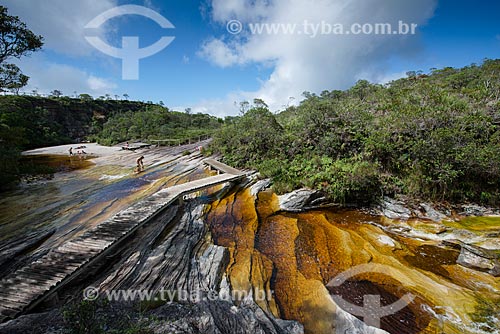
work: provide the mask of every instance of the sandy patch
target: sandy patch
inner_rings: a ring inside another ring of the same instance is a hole
[[[42,154],[55,155],[69,155],[69,150],[72,146],[73,152],[75,155],[77,152],[77,147],[85,146],[84,150],[88,155],[99,156],[108,156],[117,154],[119,152],[126,153],[119,146],[115,146],[109,147],[100,145],[96,143],[82,143],[78,144],[72,144],[55,146],[35,149],[33,150],[25,151],[21,154],[26,155],[38,155]]]
[[[180,159],[190,159],[184,155],[185,151],[197,154],[199,146],[204,146],[208,144],[210,140],[202,141],[202,142],[179,146],[163,147],[155,148],[155,147],[139,149],[132,151],[122,149],[121,145],[117,145],[109,147],[100,145],[96,143],[86,143],[61,145],[57,146],[40,148],[23,152],[22,155],[62,155],[69,156],[69,149],[73,147],[73,153],[76,154],[78,150],[76,148],[81,146],[85,146],[84,150],[86,154],[96,166],[117,166],[135,169],[137,157],[144,156],[144,164],[146,169],[159,166],[166,163]],[[103,178],[110,180],[121,177],[116,174],[124,174],[122,173],[104,173]]]

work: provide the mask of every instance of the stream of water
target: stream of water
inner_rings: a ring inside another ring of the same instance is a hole
[[[378,295],[382,306],[391,304],[410,292],[415,298],[407,306],[380,319],[381,327],[391,333],[498,333],[500,326],[500,278],[481,271],[470,269],[458,264],[459,250],[441,245],[443,240],[454,240],[474,232],[478,243],[486,243],[500,250],[498,235],[490,233],[500,230],[500,218],[467,218],[461,221],[445,223],[454,227],[442,232],[443,224],[429,221],[413,220],[405,222],[388,220],[359,211],[345,210],[317,210],[301,213],[288,213],[280,211],[277,196],[271,191],[260,192],[256,201],[247,188],[213,204],[208,219],[215,243],[229,248],[232,257],[226,272],[234,289],[273,290],[272,300],[259,305],[280,318],[297,320],[304,324],[306,333],[332,333],[336,317],[336,309],[331,296],[335,296],[362,308],[365,295]],[[339,287],[330,287],[329,282],[354,268],[362,269]],[[402,225],[406,233],[395,233]]]
[[[279,318],[298,320],[304,325],[306,333],[331,333],[338,310],[332,298],[336,296],[356,306],[363,307],[365,295],[378,295],[382,306],[394,303],[410,292],[414,299],[403,308],[381,318],[380,326],[391,333],[498,333],[500,325],[500,278],[456,263],[461,251],[443,245],[443,241],[459,240],[499,253],[500,218],[468,218],[440,223],[422,220],[392,221],[360,211],[328,209],[289,214],[280,210],[276,194],[269,190],[260,192],[256,199],[249,188],[242,188],[211,204],[207,210],[207,221],[214,243],[229,248],[230,260],[226,273],[233,289],[246,291],[250,290],[273,291],[273,296],[257,302],[261,308]],[[17,238],[44,231],[54,231],[33,251],[42,253],[72,238],[135,202],[164,187],[207,176],[198,161],[166,154],[147,157],[146,161],[152,161],[144,173],[134,174],[131,167],[119,163],[95,164],[90,160],[73,162],[67,158],[45,156],[41,159],[61,167],[53,178],[24,185],[0,195],[0,247]],[[368,265],[372,267],[352,275],[341,286],[331,286],[332,279],[354,268]]]
[[[1,194],[0,201],[0,243],[35,232],[55,230],[55,232],[37,251],[42,252],[57,246],[81,233],[137,201],[164,187],[206,176],[201,168],[179,161],[174,157],[166,155],[154,160],[154,165],[138,175],[133,173],[133,168],[117,164],[94,164],[89,160],[64,156],[45,156],[28,158],[41,163],[45,163],[59,171],[52,178],[39,180],[31,183],[24,183],[15,189]]]

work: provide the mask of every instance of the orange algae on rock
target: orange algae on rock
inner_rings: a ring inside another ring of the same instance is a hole
[[[273,271],[272,262],[255,249],[255,236],[259,225],[253,197],[248,188],[235,194],[230,195],[223,199],[212,204],[207,220],[215,243],[228,248],[230,259],[227,271],[227,276],[233,291],[249,293],[250,292],[270,295],[266,299],[256,298],[257,304],[264,309],[278,316],[279,312],[271,293],[271,279]]]
[[[329,293],[334,293],[355,304],[363,307],[363,294],[379,294],[386,303],[391,303],[410,292],[417,298],[399,313],[382,319],[382,328],[392,333],[435,333],[441,330],[447,333],[472,333],[473,326],[471,316],[478,306],[478,299],[492,300],[500,287],[498,279],[485,274],[472,271],[456,264],[457,250],[438,247],[438,242],[407,238],[387,232],[374,223],[379,223],[380,218],[352,210],[317,210],[301,213],[288,213],[279,211],[278,197],[271,191],[260,192],[256,199],[247,188],[229,195],[212,205],[207,217],[214,241],[220,245],[228,247],[231,260],[226,273],[233,290],[258,291],[273,290],[273,294],[267,294],[267,300],[257,300],[258,305],[278,317],[300,321],[304,326],[306,333],[334,333],[336,306]],[[379,264],[389,268],[387,273],[367,272],[356,276],[347,282],[344,289],[328,290],[326,286],[330,280],[339,274],[356,266],[371,263]],[[475,291],[469,279],[482,281],[487,287]],[[447,318],[438,319],[442,313],[447,313]]]

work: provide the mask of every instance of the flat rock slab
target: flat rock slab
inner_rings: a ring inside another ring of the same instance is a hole
[[[212,162],[220,168],[230,172],[233,174],[223,174],[181,184],[164,189],[135,204],[95,227],[89,230],[79,237],[58,247],[36,261],[25,266],[10,274],[0,281],[0,322],[15,317],[43,300],[65,283],[75,277],[76,272],[81,273],[83,268],[89,265],[101,255],[110,250],[176,200],[183,195],[225,183],[238,180],[244,177],[242,173],[218,162]]]

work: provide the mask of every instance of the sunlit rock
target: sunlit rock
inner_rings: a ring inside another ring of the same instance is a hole
[[[270,300],[263,304],[262,308],[272,311],[275,317],[298,320],[304,325],[305,333],[336,333],[336,327],[342,333],[362,333],[381,330],[367,328],[361,320],[340,310],[324,287],[335,276],[358,265],[367,264],[379,264],[389,268],[382,273],[365,273],[355,278],[343,292],[345,298],[360,302],[366,294],[380,293],[391,301],[396,301],[408,292],[414,295],[416,299],[402,311],[382,320],[382,329],[392,334],[415,333],[476,333],[477,309],[482,307],[490,311],[484,311],[485,328],[495,328],[487,320],[495,311],[496,299],[499,295],[500,283],[488,273],[466,268],[456,263],[461,250],[439,243],[454,236],[454,228],[429,219],[421,220],[414,219],[392,220],[355,211],[327,209],[299,212],[284,212],[281,207],[282,199],[269,191],[260,192],[255,199],[248,190],[242,190],[213,205],[208,217],[215,242],[229,246],[232,261],[227,270],[228,280],[240,286],[256,288],[269,285],[274,292]],[[396,201],[390,208],[399,216],[409,217],[411,212]],[[481,288],[472,289],[473,285]]]
[[[467,204],[469,205],[463,205],[462,208],[463,211],[459,214],[465,215],[480,216],[486,215],[484,214],[489,210],[481,206],[472,204]]]
[[[256,197],[257,194],[262,191],[268,188],[271,184],[271,179],[265,179],[255,182],[250,188],[250,192],[252,196]]]
[[[411,211],[403,205],[403,203],[395,200],[388,197],[384,197],[379,206],[381,213],[386,217],[390,219],[407,219],[411,217]]]
[[[445,214],[438,211],[430,204],[428,203],[421,203],[420,205],[424,211],[425,213],[421,216],[418,218],[423,218],[432,220],[436,222],[439,222],[443,220],[448,217]]]
[[[280,209],[285,211],[298,212],[318,206],[326,201],[326,199],[319,191],[302,188],[294,191],[280,196],[278,196]]]
[[[475,246],[463,244],[462,243],[460,255],[457,260],[457,263],[470,268],[488,272],[494,276],[500,276],[500,263],[498,255],[493,253],[490,251]]]

